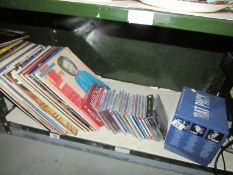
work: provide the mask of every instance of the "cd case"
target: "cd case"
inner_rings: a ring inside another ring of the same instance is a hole
[[[209,164],[216,154],[227,137],[228,135],[228,129],[226,107],[224,98],[219,97],[200,91],[186,87],[184,87],[182,91],[180,99],[172,122],[171,123],[165,142],[165,149],[171,151],[187,158],[205,166]]]

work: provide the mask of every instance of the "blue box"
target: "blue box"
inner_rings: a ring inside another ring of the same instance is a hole
[[[176,111],[165,140],[165,144],[164,148],[177,154],[187,158],[205,166],[209,164],[219,150],[221,146],[226,139],[228,135],[228,128],[226,108],[225,101],[223,98],[219,97],[200,91],[196,90],[186,87],[184,87],[182,91]]]

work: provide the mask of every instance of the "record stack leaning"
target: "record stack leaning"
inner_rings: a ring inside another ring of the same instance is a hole
[[[0,32],[0,87],[2,92],[34,120],[44,126],[52,132],[62,135],[78,136],[79,131],[90,132],[98,131],[100,127],[106,127],[115,134],[121,132],[125,134],[131,134],[140,139],[163,140],[166,135],[168,125],[166,112],[159,95],[147,94],[149,95],[132,94],[121,90],[113,89],[105,83],[89,68],[67,47],[43,46],[45,45],[37,44],[24,40],[29,36],[22,32],[5,30]]]

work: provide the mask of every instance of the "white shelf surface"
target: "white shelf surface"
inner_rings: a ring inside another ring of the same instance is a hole
[[[171,152],[164,149],[164,141],[159,141],[145,140],[147,139],[140,140],[130,134],[126,135],[122,133],[116,134],[116,135],[111,132],[104,127],[102,127],[99,131],[95,132],[79,132],[78,137],[87,140],[120,147],[125,149],[138,151],[151,154],[173,159],[179,160],[190,163],[197,164],[192,161]],[[177,92],[165,89],[159,89],[155,87],[149,87],[122,82],[106,79],[101,79],[113,89],[121,90],[125,90],[131,93],[146,94],[159,94],[164,105],[169,118],[169,124],[172,119],[175,112],[178,101],[180,96],[180,92]],[[11,113],[6,116],[7,121],[21,124],[40,129],[45,130],[45,128],[41,126],[36,122],[18,109],[19,108],[15,108]],[[229,153],[224,153],[225,159],[227,166],[227,170],[233,172],[233,167],[229,165],[233,160],[233,155]],[[223,165],[220,157],[218,168],[223,169]],[[214,167],[214,161],[208,167]]]

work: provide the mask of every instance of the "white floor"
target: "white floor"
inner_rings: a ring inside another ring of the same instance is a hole
[[[119,160],[114,159],[107,157],[90,153],[80,151],[73,149],[42,142],[37,141],[30,139],[14,136],[12,135],[0,134],[0,174],[3,175],[44,175],[42,174],[55,175],[63,174],[68,175],[100,175],[143,175],[141,174],[150,175],[176,175],[177,173],[165,170]]]

